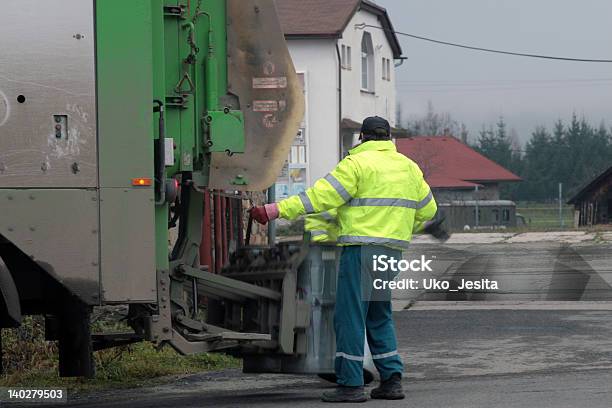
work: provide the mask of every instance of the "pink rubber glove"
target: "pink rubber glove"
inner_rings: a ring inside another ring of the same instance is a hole
[[[268,218],[271,221],[276,219],[279,218],[279,211],[278,204],[276,203],[270,203],[272,204],[268,204],[264,205],[265,210]]]
[[[263,206],[252,207],[249,211],[250,214],[253,219],[260,224],[265,225],[270,221],[278,218],[279,214],[278,206],[274,203],[272,204],[267,204]]]

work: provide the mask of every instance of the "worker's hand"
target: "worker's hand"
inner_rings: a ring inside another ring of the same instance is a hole
[[[266,225],[268,223],[269,219],[268,217],[264,206],[254,206],[256,207],[252,207],[249,211],[250,216],[257,222],[262,225]]]
[[[250,209],[249,212],[252,218],[260,224],[265,225],[270,221],[275,219],[279,217],[279,211],[278,207],[276,203],[268,204],[262,206],[257,206]]]
[[[450,237],[450,235],[442,225],[446,218],[442,217],[441,218],[427,222],[424,228],[424,233],[431,235],[438,240],[443,242],[447,241]]]

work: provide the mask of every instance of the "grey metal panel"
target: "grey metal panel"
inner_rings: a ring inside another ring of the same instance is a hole
[[[97,194],[96,190],[74,189],[57,189],[53,190],[37,189],[35,190],[0,190],[0,233],[16,245],[21,251],[31,256],[54,278],[90,305],[99,303],[99,262],[98,207]]]
[[[304,95],[282,32],[273,0],[229,0],[227,4],[228,22],[228,82],[229,92],[239,98],[240,107],[244,114],[246,145],[244,153],[229,156],[224,153],[215,153],[211,154],[210,187],[220,189],[255,191],[265,190],[274,183],[283,166],[303,119],[305,106]],[[248,185],[234,185],[236,177],[248,181]]]
[[[156,302],[156,280],[154,214],[154,194],[152,188],[101,188],[100,214],[101,226],[101,274],[102,296],[104,302]]]
[[[94,41],[94,13],[92,0],[2,0],[0,16],[0,187],[93,187],[97,185],[97,166]],[[61,138],[56,137],[54,115],[67,116],[67,124],[60,130]],[[21,95],[26,99],[22,104],[18,100]]]

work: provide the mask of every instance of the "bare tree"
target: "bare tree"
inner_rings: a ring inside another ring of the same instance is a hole
[[[522,148],[518,134],[518,133],[515,128],[511,128],[508,138],[510,142],[512,151],[516,154],[521,155],[521,150]]]
[[[399,129],[400,128],[403,126],[403,117],[402,106],[401,102],[398,101],[397,103],[396,110],[396,125]]]
[[[431,101],[428,104],[427,113],[422,117],[408,122],[407,128],[412,136],[446,136],[459,135],[461,132],[461,125],[448,113],[437,113]]]
[[[466,145],[468,144],[469,132],[466,125],[463,123],[462,122],[461,127],[460,134],[462,143],[466,144]]]

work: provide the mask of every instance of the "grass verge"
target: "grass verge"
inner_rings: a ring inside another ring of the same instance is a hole
[[[95,352],[96,374],[95,379],[69,378],[60,378],[57,373],[58,357],[56,343],[44,341],[44,319],[37,317],[27,317],[19,329],[4,329],[2,333],[4,353],[5,374],[0,377],[0,387],[51,387],[64,388],[73,393],[82,393],[111,388],[132,388],[147,385],[166,377],[178,376],[208,371],[240,367],[240,360],[223,354],[206,353],[190,356],[181,356],[168,346],[158,351],[151,344],[146,342]]]
[[[553,203],[548,204],[542,203],[525,203],[518,203],[516,211],[525,218],[527,224],[526,227],[533,230],[551,228],[561,229],[561,223],[559,217],[559,207]],[[564,228],[573,228],[574,222],[574,210],[573,206],[563,205],[562,210],[561,217],[563,221]]]

